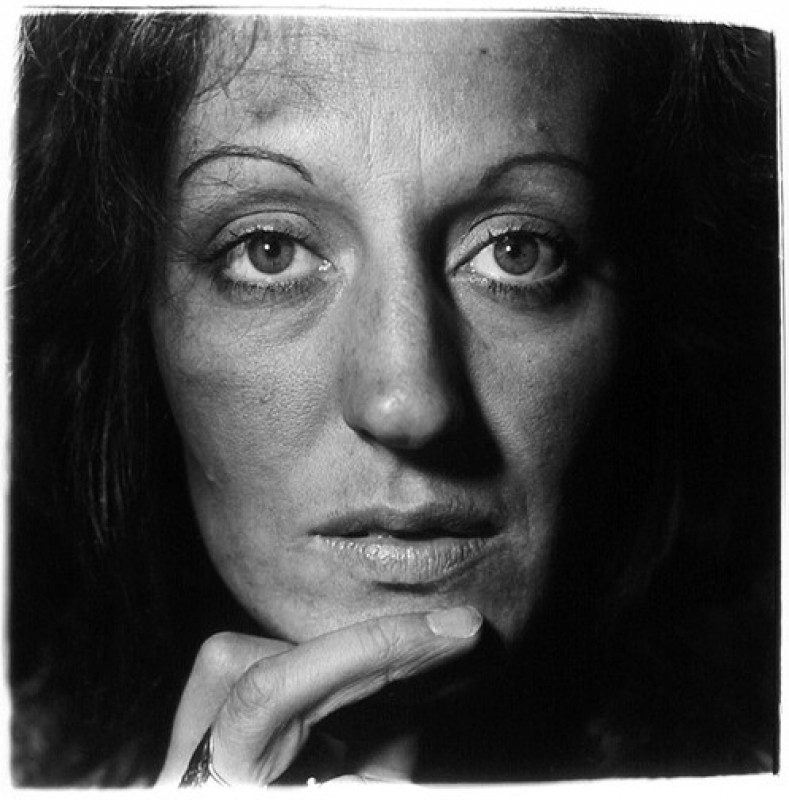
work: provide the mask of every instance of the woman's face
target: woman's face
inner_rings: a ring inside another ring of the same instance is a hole
[[[547,25],[524,21],[427,21],[304,18],[272,20],[256,27],[241,18],[218,25],[198,92],[180,127],[170,182],[173,221],[151,317],[161,373],[182,436],[191,494],[204,541],[218,572],[238,600],[267,632],[297,642],[368,617],[468,603],[477,606],[508,643],[520,636],[544,584],[563,502],[563,480],[610,380],[616,351],[618,306],[603,263],[591,254],[592,185],[589,176],[597,83],[594,70]]]

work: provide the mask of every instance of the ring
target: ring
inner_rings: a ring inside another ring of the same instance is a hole
[[[208,727],[192,755],[178,787],[201,787],[211,782],[218,786],[227,787],[231,785],[217,773],[213,764],[213,753],[212,728]]]

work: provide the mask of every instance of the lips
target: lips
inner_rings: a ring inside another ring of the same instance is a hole
[[[361,580],[384,584],[413,586],[441,581],[469,569],[485,556],[501,526],[496,514],[465,503],[444,504],[434,503],[406,511],[380,507],[339,514],[309,530],[310,535],[315,547],[346,572]]]

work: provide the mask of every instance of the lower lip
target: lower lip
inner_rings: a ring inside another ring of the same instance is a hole
[[[407,585],[429,584],[457,574],[469,568],[481,558],[489,546],[491,540],[483,538],[439,538],[421,541],[405,540],[386,535],[374,535],[363,537],[316,537],[317,544],[347,570],[361,578],[381,583]]]

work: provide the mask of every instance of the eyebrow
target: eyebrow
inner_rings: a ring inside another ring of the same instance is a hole
[[[224,158],[250,158],[269,161],[285,166],[293,170],[306,182],[314,184],[313,178],[309,170],[299,161],[281,153],[257,146],[223,145],[209,150],[189,164],[178,176],[177,185],[179,189],[194,172],[214,160]],[[588,179],[592,179],[591,170],[582,162],[570,156],[547,152],[514,155],[487,169],[478,183],[478,189],[489,189],[509,171],[520,166],[548,165],[573,171]]]
[[[536,153],[520,154],[510,157],[486,170],[478,184],[478,189],[489,189],[509,171],[520,166],[548,165],[572,171],[589,180],[593,180],[592,170],[581,161],[570,156],[548,152],[538,152]]]
[[[293,170],[304,180],[312,184],[314,183],[311,173],[302,163],[284,154],[261,147],[250,146],[223,145],[209,150],[187,165],[179,175],[177,181],[177,187],[180,189],[189,177],[206,164],[217,159],[226,158],[248,158],[269,161],[285,166]]]

